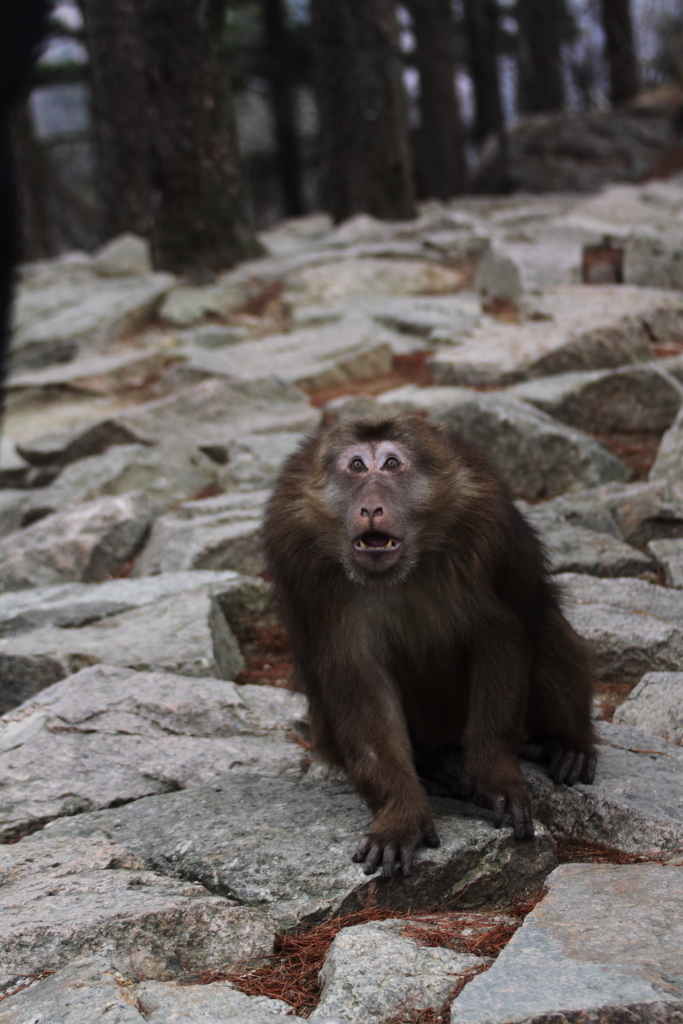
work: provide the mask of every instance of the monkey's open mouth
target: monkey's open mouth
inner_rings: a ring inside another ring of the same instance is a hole
[[[384,551],[395,551],[402,545],[400,540],[385,533],[377,531],[369,531],[365,533],[354,542],[354,547],[356,551],[370,550],[375,552]]]

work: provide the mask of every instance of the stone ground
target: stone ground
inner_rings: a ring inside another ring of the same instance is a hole
[[[286,223],[262,236],[268,254],[199,287],[152,271],[144,242],[124,235],[93,256],[77,253],[24,267],[16,311],[0,469],[0,1024],[263,1021],[284,1015],[369,1024],[556,1022],[683,1022],[683,291],[683,179],[619,186],[589,197],[554,195],[425,204],[417,221],[385,224],[362,215],[334,229],[322,214]],[[594,709],[603,745],[594,786],[556,787],[539,766],[523,764],[537,822],[534,844],[515,844],[508,824],[496,831],[486,808],[432,796],[442,847],[420,850],[410,880],[367,878],[349,856],[370,815],[344,777],[324,771],[311,760],[304,699],[286,688],[291,659],[262,572],[258,533],[262,508],[282,461],[316,424],[377,409],[410,412],[456,426],[486,448],[547,545],[570,619],[593,650],[598,683]],[[593,247],[586,284],[581,273],[585,246]]]

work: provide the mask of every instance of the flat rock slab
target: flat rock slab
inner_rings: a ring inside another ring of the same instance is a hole
[[[578,240],[555,233],[555,237],[531,240],[524,242],[497,242],[484,254],[475,279],[475,286],[486,298],[516,302],[524,292],[538,292],[555,285],[577,283],[580,279],[580,273],[582,248]]]
[[[663,480],[680,481],[683,462],[683,416],[679,411],[679,414],[671,427],[667,430],[662,439],[656,458],[649,475],[649,480]]]
[[[631,692],[625,702],[616,709],[613,720],[615,724],[627,726],[637,729],[646,734],[660,737],[679,746],[683,746],[683,672],[675,673],[655,673],[647,673]]]
[[[223,491],[240,490],[256,490],[273,486],[284,461],[296,448],[306,435],[300,433],[280,432],[276,433],[246,435],[239,438],[230,446],[227,465],[219,472],[219,485]]]
[[[616,370],[582,371],[553,375],[515,385],[509,392],[565,423],[593,433],[636,432],[659,434],[668,429],[674,421],[683,400],[683,389],[677,380],[654,362],[623,367]]]
[[[332,943],[319,976],[322,988],[319,1004],[311,1016],[312,1020],[333,1016],[352,1021],[356,1024],[377,1024],[411,1011],[443,1006],[462,973],[487,963],[483,958],[441,947],[429,947],[401,934],[406,921],[383,921],[343,928]]]
[[[195,679],[189,689],[187,678],[160,672],[138,672],[111,666],[94,666],[53,685],[0,720],[0,841],[7,842],[54,818],[117,805],[146,796],[204,784],[233,771],[274,776],[301,772],[303,750],[293,739],[305,734],[306,701],[301,695],[270,686],[242,686],[210,679]]]
[[[234,380],[260,380],[274,374],[284,381],[307,388],[338,386],[350,380],[389,373],[393,366],[392,333],[368,317],[355,316],[325,326],[264,337],[260,339],[242,342],[221,350],[209,352],[205,349],[185,350],[190,366],[214,374],[222,374]]]
[[[292,273],[286,278],[286,296],[291,305],[334,304],[342,300],[358,298],[372,298],[378,295],[412,295],[445,293],[457,291],[464,284],[465,276],[461,271],[422,260],[410,259],[380,259],[370,257],[361,259],[343,259],[317,266],[306,267]]]
[[[6,711],[46,686],[45,677],[54,672],[48,682],[53,682],[90,665],[103,663],[141,670],[163,670],[193,677],[213,677],[226,680],[233,679],[244,666],[244,660],[219,600],[209,589],[200,586],[135,609],[106,617],[79,628],[48,626],[14,636],[0,638],[0,665],[2,672],[1,707]]]
[[[681,748],[633,729],[612,723],[600,722],[598,731],[601,741],[595,782],[589,786],[579,783],[572,787],[556,786],[539,766],[523,763],[525,779],[531,796],[534,816],[544,823],[554,836],[591,842],[632,853],[654,856],[683,852],[683,754]]]
[[[142,490],[126,494],[101,497],[50,515],[0,541],[0,589],[8,591],[68,581],[93,582],[106,579],[137,554],[147,536],[154,512],[154,505]]]
[[[570,864],[557,868],[548,880],[548,894],[531,912],[489,971],[471,981],[452,1005],[453,1024],[509,1024],[530,1020],[543,1024],[559,1020],[603,1021],[612,1020],[634,1020],[649,1023],[679,1020],[683,1010],[683,867],[642,864],[627,866]]]
[[[311,924],[376,903],[401,909],[430,910],[457,899],[459,908],[497,903],[524,889],[537,887],[554,864],[554,846],[548,833],[539,826],[535,843],[516,843],[511,828],[493,829],[486,812],[451,800],[434,798],[435,823],[443,844],[436,850],[419,848],[412,878],[394,878],[389,882],[366,876],[350,858],[359,838],[369,825],[369,812],[348,782],[320,778],[317,772],[313,777],[264,779],[249,775],[226,776],[214,785],[139,800],[124,807],[55,821],[38,836],[106,834],[158,871],[202,881],[210,890],[238,900],[241,905],[267,909],[282,929]]]
[[[3,880],[0,899],[0,986],[9,987],[21,977],[59,969],[83,954],[108,954],[118,966],[139,971],[142,977],[163,980],[205,970],[223,968],[256,953],[272,949],[274,926],[263,911],[234,905],[233,901],[212,894],[197,882],[183,881],[145,870],[143,864],[124,849],[99,836],[84,838],[42,837],[37,844],[32,837],[0,849],[0,870]]]
[[[218,596],[230,624],[240,624],[244,621],[257,622],[269,617],[273,611],[271,587],[259,578],[247,577],[231,571],[202,570],[164,574],[136,579],[115,579],[100,583],[67,583],[0,594],[0,636],[9,636],[46,626],[81,627],[109,616],[154,604],[176,594],[205,587],[212,596]]]
[[[409,385],[381,394],[378,403],[411,410],[423,410],[434,420],[459,430],[486,452],[515,492],[529,498],[551,497],[573,488],[626,478],[628,472],[623,463],[585,433],[567,426],[510,394],[488,394],[465,388],[445,387],[421,388]]]
[[[651,340],[669,341],[674,334],[680,336],[683,303],[675,293],[634,287],[582,286],[576,285],[550,289],[528,309],[530,322],[518,324],[501,324],[482,326],[473,330],[469,338],[451,350],[442,350],[429,361],[429,368],[435,383],[445,385],[503,386],[537,377],[571,371],[613,368],[652,359]]]
[[[565,612],[569,620],[590,647],[597,676],[605,681],[623,683],[635,683],[648,671],[683,671],[683,594],[637,579],[599,579],[591,576],[566,573],[558,577],[566,598]]]
[[[609,534],[639,548],[645,547],[652,539],[683,537],[683,481],[673,479],[631,484],[613,483],[558,497],[545,507],[559,511],[570,524],[583,526],[590,529]]]
[[[648,545],[648,552],[652,555],[658,566],[662,567],[666,586],[678,589],[683,589],[683,538],[674,538],[675,539],[652,540]]]
[[[63,391],[94,395],[105,395],[140,388],[159,378],[168,367],[183,358],[169,348],[154,351],[131,350],[105,355],[87,355],[63,365],[53,366],[38,370],[11,374],[5,386],[8,393],[15,400],[20,396],[32,401],[47,400],[55,391]]]
[[[138,578],[152,573],[174,572],[192,569],[234,570],[249,575],[256,575],[263,571],[263,559],[260,534],[263,511],[270,492],[265,490],[231,493],[184,504],[176,511],[159,517],[154,524],[148,543],[135,565],[133,575]]]

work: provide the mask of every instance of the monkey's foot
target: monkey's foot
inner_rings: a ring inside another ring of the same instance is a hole
[[[422,833],[413,833],[394,840],[382,840],[377,833],[372,832],[363,837],[351,859],[357,863],[364,861],[364,874],[369,875],[376,871],[381,861],[382,865],[382,877],[391,879],[395,862],[398,858],[400,864],[401,872],[404,877],[410,876],[414,851],[421,841],[434,848],[440,846],[440,839],[431,825]]]
[[[534,839],[534,831],[530,801],[528,795],[522,787],[511,789],[506,793],[489,790],[479,792],[490,801],[494,814],[493,826],[499,829],[502,824],[504,815],[507,809],[512,820],[514,838],[518,840]]]
[[[587,784],[592,784],[595,777],[597,757],[594,753],[582,751],[567,747],[559,741],[549,741],[542,743],[522,743],[519,748],[519,756],[527,760],[539,763],[549,763],[549,775],[558,784],[574,785],[578,781]]]

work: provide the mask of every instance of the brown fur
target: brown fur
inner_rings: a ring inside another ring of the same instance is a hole
[[[538,538],[514,505],[508,489],[486,458],[459,435],[413,417],[343,422],[307,439],[284,465],[267,510],[264,533],[267,562],[294,652],[296,685],[308,695],[314,748],[324,759],[344,766],[375,815],[372,831],[356,852],[370,873],[382,859],[387,876],[397,855],[407,875],[417,842],[437,843],[428,802],[414,764],[435,765],[443,753],[462,747],[470,787],[492,803],[498,824],[508,807],[518,839],[533,836],[529,803],[519,767],[518,746],[524,738],[539,757],[554,755],[551,773],[560,782],[593,781],[595,738],[590,717],[591,679],[585,647],[563,616]],[[357,550],[365,523],[387,536],[401,538],[398,553]],[[355,450],[379,453],[375,471],[353,472],[349,460]],[[401,470],[380,463],[393,444]]]

